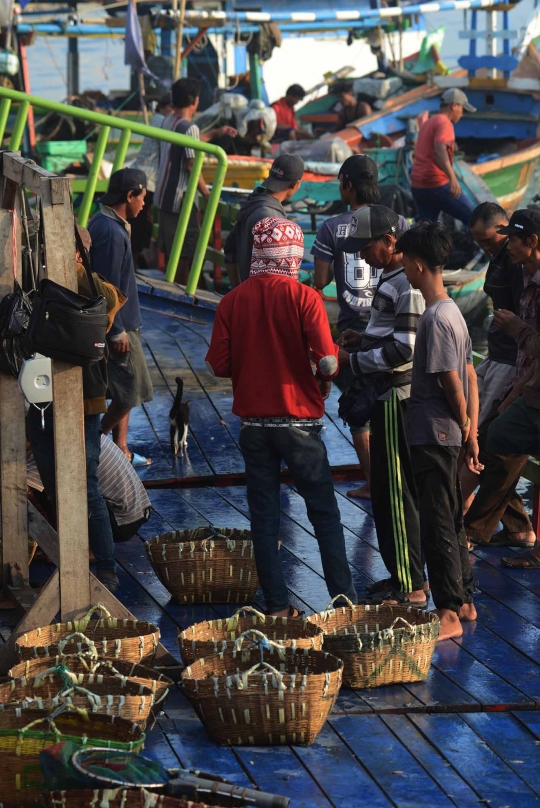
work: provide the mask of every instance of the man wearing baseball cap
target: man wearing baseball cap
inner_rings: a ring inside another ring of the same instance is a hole
[[[540,212],[523,208],[514,212],[508,225],[500,228],[499,233],[508,236],[508,248],[511,260],[522,265],[524,270],[524,290],[521,296],[519,315],[505,309],[495,310],[494,324],[517,342],[518,349],[514,378],[502,393],[498,416],[488,428],[486,452],[480,453],[484,468],[479,489],[464,519],[467,534],[473,543],[483,545],[520,547],[527,551],[522,555],[501,559],[510,568],[540,569],[540,544],[536,544],[533,529],[520,497],[514,491],[529,455],[540,454],[540,328]],[[505,513],[505,531],[502,537],[496,533],[499,520]]]
[[[426,607],[420,537],[420,527],[410,455],[405,432],[405,421],[411,384],[413,358],[418,322],[426,306],[420,292],[412,288],[404,272],[402,254],[396,251],[396,242],[402,234],[399,217],[393,210],[380,205],[360,207],[351,218],[349,235],[340,246],[345,252],[359,255],[369,266],[382,270],[373,295],[369,322],[359,341],[357,332],[346,331],[341,339],[347,350],[339,350],[340,365],[351,368],[355,376],[360,378],[366,387],[376,387],[373,392],[376,399],[370,418],[371,498],[380,551],[391,578],[371,584],[372,603],[413,604],[417,609]]]
[[[451,88],[442,93],[440,112],[430,118],[421,126],[418,136],[411,175],[411,190],[417,206],[417,219],[437,220],[440,213],[444,212],[468,225],[474,205],[462,191],[453,168],[455,145],[455,136],[454,125],[463,117],[463,112],[473,113],[477,110],[469,102],[465,93],[458,88]]]
[[[304,160],[296,155],[281,155],[274,160],[269,175],[260,186],[255,189],[242,206],[237,216],[236,222],[227,239],[224,248],[226,264],[231,283],[233,287],[249,278],[253,245],[253,228],[258,222],[267,217],[287,218],[283,205],[299,190],[304,172]]]
[[[112,432],[114,441],[134,465],[147,465],[151,461],[131,451],[128,446],[128,428],[131,409],[153,399],[153,388],[142,347],[140,332],[142,324],[130,237],[131,229],[127,220],[136,218],[143,208],[146,191],[146,175],[138,169],[125,168],[111,174],[108,191],[102,198],[102,210],[92,218],[88,227],[92,240],[90,258],[92,270],[101,275],[121,291],[127,298],[127,302],[116,315],[108,336],[109,357],[107,365],[111,403],[101,422],[101,428],[104,435]]]
[[[353,155],[345,160],[339,171],[340,194],[342,203],[349,207],[348,211],[325,221],[320,227],[311,252],[315,259],[314,287],[321,292],[334,277],[340,311],[338,318],[337,327],[340,334],[349,329],[362,333],[369,322],[373,296],[382,269],[370,267],[358,252],[348,253],[343,251],[342,246],[350,231],[352,218],[360,208],[379,203],[381,198],[378,186],[378,166],[368,155]],[[353,498],[370,498],[370,472],[369,425],[362,427],[350,427],[353,442],[365,480],[365,485],[351,489],[347,495]],[[341,389],[349,387],[354,379],[351,368],[343,368],[337,382]],[[405,217],[399,216],[399,227],[403,231],[409,228]]]

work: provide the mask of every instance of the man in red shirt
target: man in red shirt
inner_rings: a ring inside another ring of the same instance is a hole
[[[277,124],[276,132],[272,140],[274,142],[282,142],[288,140],[294,140],[311,139],[311,135],[307,131],[298,129],[298,126],[295,113],[295,106],[303,100],[306,94],[302,86],[293,83],[287,90],[285,96],[275,102],[271,105],[276,114]]]
[[[279,556],[281,460],[285,463],[306,506],[320,549],[324,574],[331,598],[343,594],[356,603],[356,594],[346,556],[344,537],[325,446],[320,437],[325,398],[329,393],[330,380],[338,374],[337,347],[332,340],[324,305],[316,291],[297,282],[304,251],[303,233],[297,225],[285,219],[267,218],[255,224],[250,278],[224,297],[218,307],[207,362],[217,377],[232,377],[234,397],[232,411],[241,418],[240,446],[246,465],[247,491],[257,569],[269,615],[293,616]]]
[[[417,208],[417,220],[424,219],[436,221],[442,211],[461,221],[468,227],[470,214],[476,205],[462,192],[453,168],[455,141],[454,125],[461,119],[464,110],[472,114],[477,109],[469,103],[466,94],[457,88],[447,89],[442,95],[440,113],[434,115],[421,126],[415,150],[414,162],[411,174],[411,189]]]

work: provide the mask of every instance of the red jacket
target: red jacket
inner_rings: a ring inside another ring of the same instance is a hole
[[[296,130],[298,127],[295,110],[287,104],[284,97],[283,97],[271,105],[275,112],[278,125]]]
[[[300,419],[316,419],[324,415],[324,403],[310,363],[310,349],[320,377],[328,381],[338,374],[337,347],[333,342],[323,301],[314,290],[289,277],[270,274],[250,278],[227,294],[218,306],[209,351],[205,359],[217,377],[232,377],[234,396],[232,412],[241,417],[271,417],[288,416]]]

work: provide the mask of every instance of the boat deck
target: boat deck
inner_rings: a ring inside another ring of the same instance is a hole
[[[312,747],[222,748],[211,742],[180,688],[176,685],[156,726],[149,734],[146,752],[168,765],[201,768],[238,783],[291,797],[291,808],[413,808],[417,806],[523,808],[540,804],[540,572],[510,571],[499,566],[499,557],[512,550],[478,549],[472,556],[478,588],[476,603],[480,619],[466,626],[463,638],[438,645],[428,679],[423,683],[359,691],[343,690],[328,722]],[[150,310],[145,304],[143,334],[155,389],[155,401],[133,413],[131,439],[134,448],[153,457],[153,465],[144,473],[155,512],[138,537],[117,546],[122,601],[139,618],[159,624],[165,646],[178,658],[177,631],[197,621],[233,614],[234,607],[214,605],[185,606],[174,603],[149,566],[142,541],[164,531],[209,523],[245,529],[249,522],[236,419],[230,414],[231,390],[228,382],[212,378],[203,362],[211,326]],[[369,503],[347,499],[348,479],[355,476],[346,467],[356,459],[346,431],[338,425],[335,393],[330,399],[324,434],[332,465],[337,468],[335,483],[355,585],[361,594],[366,584],[385,575]],[[291,483],[284,481],[282,492],[282,560],[292,602],[307,613],[323,609],[329,601],[316,544],[302,500]],[[172,460],[168,444],[168,415],[177,375],[181,375],[192,403],[188,458]],[[1,611],[0,636],[5,642],[15,621],[14,612]],[[38,560],[31,565],[34,579],[43,579],[48,571]]]

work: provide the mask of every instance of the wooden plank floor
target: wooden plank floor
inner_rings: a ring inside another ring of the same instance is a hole
[[[504,549],[477,549],[472,556],[477,588],[478,622],[466,625],[463,638],[438,645],[427,682],[365,690],[342,690],[329,720],[312,747],[221,748],[212,743],[179,687],[175,687],[155,728],[149,734],[146,752],[170,766],[203,768],[242,785],[252,785],[291,797],[291,808],[414,808],[418,806],[516,808],[540,806],[540,573],[503,570],[499,561]],[[131,541],[117,545],[121,600],[140,618],[159,624],[164,644],[178,658],[177,632],[195,622],[233,613],[234,607],[215,605],[186,606],[173,602],[149,565],[143,541],[165,530],[211,524],[242,528],[250,525],[245,486],[225,484],[229,475],[242,473],[237,420],[230,414],[231,386],[209,375],[204,362],[211,326],[159,312],[144,310],[144,340],[156,394],[154,402],[133,412],[131,427],[132,445],[153,458],[152,468],[144,471],[154,511],[151,519]],[[325,608],[328,600],[317,546],[302,500],[292,485],[283,484],[281,494],[281,555],[291,601],[307,613]],[[348,482],[335,483],[351,568],[359,595],[368,583],[385,574],[369,503],[347,499]],[[193,407],[188,458],[174,460],[169,453],[167,419],[177,375],[181,375]],[[333,465],[356,461],[347,432],[338,422],[335,391],[328,403],[324,436]],[[6,640],[15,621],[14,612],[0,611],[0,639]],[[34,561],[31,574],[36,581],[47,577],[49,567]],[[203,486],[204,478],[221,481],[217,486]],[[182,487],[151,488],[166,481]],[[198,479],[202,487],[190,487],[188,482]]]

